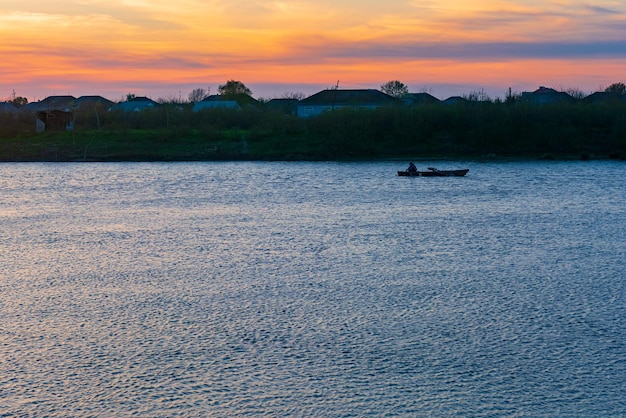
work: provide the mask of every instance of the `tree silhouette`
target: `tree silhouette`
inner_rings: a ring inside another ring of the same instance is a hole
[[[252,95],[252,91],[247,87],[242,82],[234,80],[228,80],[226,84],[218,86],[218,91],[220,95],[234,95],[241,94]]]
[[[407,86],[401,82],[397,80],[393,80],[381,85],[381,91],[393,97],[397,97],[398,98],[403,96],[409,93]]]
[[[619,83],[614,83],[609,86],[605,89],[605,92],[610,93],[612,93],[622,95],[626,92],[626,85],[621,82],[617,82]]]
[[[11,103],[18,108],[28,104],[28,99],[20,96],[18,96],[9,101]]]

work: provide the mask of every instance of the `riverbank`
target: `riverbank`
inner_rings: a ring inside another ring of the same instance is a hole
[[[458,159],[487,160],[551,159],[566,160],[591,159],[624,159],[622,153],[603,150],[588,152],[577,150],[567,150],[563,152],[550,152],[544,149],[533,152],[514,152],[492,149],[487,152],[480,149],[473,150],[463,144],[456,146],[444,140],[440,145],[419,151],[402,145],[385,142],[363,146],[348,147],[314,135],[279,135],[269,132],[263,133],[237,129],[224,130],[209,136],[198,131],[169,129],[151,130],[101,130],[36,134],[27,134],[11,138],[0,139],[0,162],[108,162],[131,161],[212,161],[235,160],[302,161],[381,160],[409,160]]]
[[[239,111],[215,109],[195,113],[189,110],[171,111],[162,108],[138,113],[105,113],[95,121],[85,118],[77,118],[73,131],[34,133],[28,120],[12,120],[0,125],[0,161],[202,161],[237,160],[324,161],[402,159],[623,159],[626,155],[626,106],[567,105],[535,106],[496,104],[492,103],[469,106],[453,106],[437,105],[412,108],[394,107],[375,109],[343,109],[325,113],[313,118],[300,118],[275,112],[246,109]]]

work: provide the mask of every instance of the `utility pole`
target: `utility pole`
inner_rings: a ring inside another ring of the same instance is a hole
[[[333,99],[331,109],[332,112],[334,109],[334,108],[336,100],[337,91],[339,86],[339,81],[338,79],[334,89]]]

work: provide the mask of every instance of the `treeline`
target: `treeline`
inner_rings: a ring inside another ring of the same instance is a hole
[[[309,130],[328,139],[340,155],[353,152],[363,155],[370,153],[385,153],[388,149],[394,154],[407,155],[496,156],[608,156],[620,158],[626,154],[626,104],[563,104],[536,105],[521,103],[510,105],[499,103],[474,103],[454,106],[442,104],[410,108],[387,108],[369,112],[347,110],[325,114],[310,122]]]
[[[626,103],[567,103],[536,105],[524,103],[473,102],[455,105],[441,103],[410,107],[404,106],[385,107],[374,110],[344,108],[306,119],[265,108],[248,107],[241,110],[213,109],[193,112],[190,106],[166,105],[139,112],[110,112],[94,109],[75,113],[73,132],[35,134],[34,115],[0,113],[0,160],[73,160],[80,159],[107,160],[254,159],[316,159],[425,158],[437,157],[468,158],[487,156],[508,157],[555,157],[624,158],[626,154]]]

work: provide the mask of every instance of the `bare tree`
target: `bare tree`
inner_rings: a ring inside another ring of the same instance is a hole
[[[477,102],[487,102],[491,101],[491,99],[488,94],[483,90],[485,89],[481,89],[479,90],[470,92],[469,94],[465,95],[463,95],[463,98],[467,99],[468,101]]]
[[[393,80],[381,85],[381,91],[391,96],[399,98],[409,93],[408,87],[404,84],[397,80]]]
[[[178,96],[177,96],[173,94],[163,97],[159,97],[156,101],[160,104],[173,104],[180,105],[185,104],[185,100],[182,97],[180,92]]]
[[[418,91],[421,93],[427,93],[432,95],[434,92],[433,88],[426,86],[421,86]]]
[[[196,88],[190,92],[188,97],[190,102],[192,103],[196,103],[201,101],[205,99],[209,96],[209,92],[203,88]]]
[[[299,101],[304,99],[307,96],[302,92],[286,92],[279,98],[286,99],[294,99]]]
[[[587,93],[583,92],[581,89],[577,88],[568,88],[562,91],[568,94],[575,99],[580,100],[580,99],[584,99],[587,95]]]

